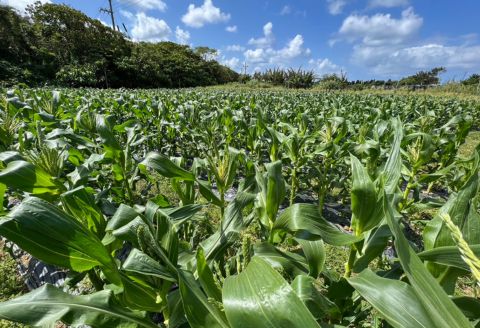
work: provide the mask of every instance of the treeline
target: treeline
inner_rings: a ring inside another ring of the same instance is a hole
[[[30,85],[55,85],[75,87],[175,88],[214,85],[237,81],[239,76],[236,72],[212,59],[204,56],[205,48],[192,49],[188,46],[167,42],[152,43],[132,42],[121,33],[103,25],[100,21],[93,19],[67,5],[43,4],[37,3],[27,8],[28,15],[22,16],[10,7],[0,5],[0,84],[8,84],[24,83]]]
[[[437,67],[427,71],[420,71],[412,75],[396,80],[379,80],[375,79],[369,80],[349,80],[346,73],[342,72],[338,74],[328,74],[318,77],[313,71],[275,68],[276,69],[268,69],[263,72],[256,72],[252,75],[241,75],[239,81],[253,86],[262,87],[281,86],[289,88],[316,88],[328,90],[355,90],[378,89],[405,89],[416,90],[440,86],[440,74],[447,70],[443,67]],[[473,87],[475,90],[480,89],[480,74],[472,74],[471,76],[459,82],[450,82],[446,84],[450,86],[455,85],[461,87]]]

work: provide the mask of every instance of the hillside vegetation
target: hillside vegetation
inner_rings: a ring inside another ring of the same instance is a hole
[[[171,88],[213,85],[236,81],[239,74],[202,55],[205,48],[192,49],[188,46],[167,42],[152,43],[134,42],[128,39],[121,33],[117,32],[80,12],[65,5],[47,4],[38,3],[28,8],[28,17],[23,17],[10,7],[0,5],[0,42],[2,49],[0,53],[0,83],[10,85],[18,83],[25,83],[29,85],[42,85],[49,84],[76,87],[86,87]]]

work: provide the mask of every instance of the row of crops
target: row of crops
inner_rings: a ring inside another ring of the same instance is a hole
[[[62,322],[73,326],[112,327],[407,327],[480,327],[479,287],[480,275],[479,147],[465,157],[457,154],[470,132],[480,126],[480,104],[472,100],[398,95],[322,94],[299,92],[154,91],[25,89],[2,91],[0,106],[0,235],[41,261],[68,270],[68,280],[63,287],[46,285],[0,305],[0,318],[36,326]],[[80,284],[90,287],[79,294],[71,292]],[[346,254],[344,263],[337,265],[339,254]]]

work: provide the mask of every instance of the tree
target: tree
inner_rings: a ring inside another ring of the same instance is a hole
[[[399,85],[408,85],[413,86],[418,85],[425,86],[432,85],[436,85],[440,83],[439,74],[446,72],[446,69],[443,67],[436,67],[429,71],[420,71],[413,75],[404,78],[400,80]]]
[[[66,5],[46,4],[36,3],[27,9],[29,18],[22,17],[10,7],[0,6],[0,41],[4,50],[0,54],[0,80],[9,83],[23,82],[36,83],[48,82],[73,87],[87,86],[92,87],[163,87],[172,88],[201,86],[238,81],[238,74],[230,69],[219,64],[215,59],[217,50],[206,47],[200,47],[193,50],[188,46],[170,42],[150,43],[129,41],[122,33],[113,30],[100,22]]]

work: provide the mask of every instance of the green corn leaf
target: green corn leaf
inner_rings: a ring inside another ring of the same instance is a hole
[[[71,215],[88,227],[90,231],[94,232],[97,236],[102,237],[106,226],[106,222],[100,210],[95,203],[92,195],[82,186],[62,194],[60,198],[67,213]]]
[[[203,289],[206,293],[208,297],[212,298],[221,303],[222,296],[222,292],[215,283],[214,277],[212,272],[208,266],[205,257],[203,249],[200,246],[197,251],[196,257],[197,271],[198,279]]]
[[[324,266],[326,257],[324,245],[323,241],[321,240],[312,241],[298,238],[295,239],[301,246],[306,259],[309,266],[309,275],[313,277],[313,278],[317,278],[322,271]]]
[[[212,203],[217,206],[221,206],[220,207],[224,206],[221,201],[215,194],[211,189],[211,188],[206,181],[204,181],[197,179],[199,190],[202,196],[208,201]]]
[[[249,328],[253,327],[260,328],[266,327],[271,328],[277,328],[281,327],[290,328],[299,328],[320,327],[315,319],[294,291],[278,272],[273,269],[268,263],[257,257],[253,257],[252,260],[244,271],[238,275],[227,278],[224,283],[223,294],[223,301],[226,315],[230,324],[234,328]]]
[[[422,260],[453,267],[469,271],[469,267],[462,258],[461,252],[457,246],[443,246],[424,251],[418,254],[418,255]],[[480,245],[470,245],[470,247],[476,256],[480,257]]]
[[[60,185],[55,184],[50,175],[44,171],[30,163],[25,161],[14,161],[8,163],[7,167],[0,171],[0,183],[12,188],[27,192],[35,196],[47,199],[51,199],[57,196],[65,189]]]
[[[332,245],[339,246],[349,245],[359,241],[364,237],[362,236],[354,236],[343,232],[332,224],[325,220],[321,215],[317,205],[309,204],[295,204],[285,210],[278,218],[273,226],[273,230],[287,231],[303,239],[311,239],[313,240],[321,238],[327,243]]]
[[[353,214],[352,219],[352,226],[357,236],[362,234],[364,232],[372,229],[383,219],[383,213],[377,209],[382,207],[377,205],[377,195],[374,183],[372,182],[368,173],[361,163],[355,156],[351,155],[352,177],[353,182],[351,192],[351,206]]]
[[[4,211],[4,207],[5,195],[7,188],[5,184],[0,183],[0,213],[1,215]]]
[[[340,310],[336,304],[331,301],[318,290],[315,286],[315,278],[308,276],[300,275],[295,278],[291,285],[293,289],[297,295],[304,303],[317,321],[324,318],[337,318],[341,315]]]
[[[361,251],[361,255],[355,260],[353,268],[353,272],[360,272],[367,268],[371,261],[378,257],[382,254],[386,247],[392,234],[387,224],[383,224],[378,227],[371,230],[367,233]]]
[[[401,176],[402,161],[401,154],[401,144],[403,136],[402,122],[397,118],[392,120],[392,124],[394,131],[394,141],[391,150],[390,154],[384,168],[383,173],[385,177],[385,189],[387,194],[394,194],[397,188],[399,180]]]
[[[394,327],[399,328],[419,328],[442,327],[444,326],[436,326],[434,322],[430,318],[430,316],[418,298],[412,287],[406,283],[401,281],[382,278],[378,276],[369,269],[366,269],[356,276],[347,280],[359,293],[363,297],[381,314],[384,319]]]
[[[152,258],[146,254],[135,248],[132,250],[122,266],[122,270],[126,272],[128,275],[132,275],[147,276],[170,281],[175,282],[176,278],[163,266],[157,261]]]
[[[153,152],[148,154],[144,160],[140,165],[142,167],[146,167],[150,168],[154,170],[163,176],[170,178],[176,178],[181,179],[187,181],[195,181],[195,175],[191,172],[185,170],[174,163],[167,157],[163,155]]]
[[[247,206],[252,204],[255,199],[255,195],[247,192],[239,192],[233,201],[227,206],[219,228],[213,235],[201,242],[201,246],[204,250],[207,261],[210,261],[223,255],[223,252],[233,243],[239,238],[240,234],[248,225],[250,221],[248,218],[244,218],[242,211]]]
[[[179,287],[185,313],[186,316],[189,323],[192,328],[229,328],[230,326],[224,314],[218,306],[212,302],[210,302],[191,273],[186,271],[179,270]]]
[[[480,318],[480,299],[476,298],[463,296],[458,296],[460,297],[453,297],[452,299],[456,305],[460,308],[466,317],[472,320],[477,320],[477,322]]]
[[[309,266],[306,261],[306,259],[299,255],[291,252],[281,250],[271,244],[267,242],[265,242],[254,245],[254,252],[255,256],[259,257],[266,261],[274,268],[287,274],[292,277],[295,277],[299,275],[307,275],[309,271]]]
[[[99,265],[112,283],[121,285],[115,261],[95,234],[88,230],[88,228],[69,215],[43,200],[36,198],[27,198],[16,208],[0,221],[0,234],[18,245],[24,250],[46,263],[80,272],[87,271]]]
[[[114,327],[137,328],[141,327],[150,328],[158,327],[148,319],[145,312],[133,311],[119,305],[115,301],[110,291],[102,291],[89,295],[73,296],[64,292],[57,288],[50,285],[45,285],[27,294],[6,302],[0,303],[0,318],[23,323],[34,326],[41,326],[54,325],[58,320],[71,326],[88,325],[95,327],[103,327],[107,328]]]
[[[429,272],[409,244],[393,214],[393,211],[385,196],[384,201],[384,209],[388,224],[395,239],[395,247],[402,267],[416,295],[428,314],[435,327],[440,327],[461,328],[472,327],[468,320],[455,305],[435,279]]]
[[[122,149],[115,136],[108,120],[108,118],[103,115],[96,115],[96,127],[97,131],[101,138],[103,144],[108,148],[115,151],[121,151]]]
[[[169,293],[167,296],[169,316],[168,328],[174,328],[185,327],[188,323],[183,307],[182,299],[181,298],[180,292],[178,289]]]
[[[266,178],[267,179],[266,188],[263,192],[265,196],[266,213],[270,221],[270,222],[274,222],[278,212],[279,207],[283,201],[285,197],[285,182],[283,178],[282,171],[282,165],[281,161],[277,161],[272,163],[266,164],[267,173]]]

